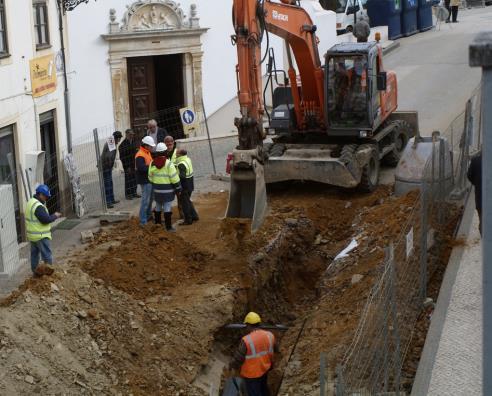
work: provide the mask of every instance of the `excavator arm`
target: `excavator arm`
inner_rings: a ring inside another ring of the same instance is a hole
[[[324,103],[323,70],[321,66],[317,45],[316,28],[307,12],[292,0],[283,0],[276,2],[269,0],[233,0],[233,20],[235,31],[233,41],[237,47],[238,62],[236,69],[238,84],[238,98],[241,116],[234,121],[238,130],[239,144],[233,155],[229,203],[226,217],[252,218],[252,229],[256,230],[261,224],[266,212],[266,191],[263,167],[264,159],[262,144],[265,134],[263,126],[264,104],[262,98],[261,43],[264,35],[272,33],[285,40],[289,63],[288,74],[291,88],[297,127],[299,131],[323,127],[325,121],[324,112]],[[292,53],[299,71],[299,81],[292,59]]]

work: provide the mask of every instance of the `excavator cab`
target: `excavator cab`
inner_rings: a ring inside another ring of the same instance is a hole
[[[388,95],[394,96],[391,91],[387,93],[387,74],[382,69],[381,51],[375,42],[368,43],[345,43],[337,44],[328,51],[326,55],[325,71],[326,107],[327,124],[331,135],[340,135],[349,136],[363,133],[367,136],[371,136],[374,131],[380,126],[385,117],[389,112],[382,108],[381,105]],[[396,95],[394,101],[396,109]]]

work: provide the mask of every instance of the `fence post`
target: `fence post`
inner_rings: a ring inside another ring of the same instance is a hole
[[[203,111],[206,129],[208,142],[213,168],[214,175],[215,174],[217,174],[215,160],[214,156],[213,151],[210,134],[208,125],[208,121],[204,104],[203,97],[201,101]]]
[[[390,269],[390,293],[391,309],[393,325],[393,333],[395,344],[395,361],[394,384],[395,392],[396,396],[399,396],[400,386],[401,365],[400,358],[400,341],[398,323],[397,307],[396,284],[396,274],[395,267],[394,250],[394,246],[391,242],[386,253],[387,257],[387,261]]]
[[[482,196],[483,207],[482,220],[483,278],[483,347],[482,351],[483,361],[483,395],[492,395],[492,267],[490,263],[492,259],[492,206],[489,202],[492,198],[492,114],[490,110],[492,106],[492,32],[481,32],[469,47],[469,60],[470,66],[482,67],[482,105],[481,110],[482,114],[483,140],[482,171],[482,183],[483,187]]]
[[[105,191],[104,179],[101,160],[100,153],[99,140],[97,127],[93,130],[95,149],[96,157],[96,161],[98,172],[100,192],[102,209],[103,213],[107,212],[106,196]]]
[[[427,294],[427,253],[428,245],[427,247],[428,239],[428,214],[429,198],[428,183],[424,180],[422,187],[420,199],[421,209],[421,234],[420,244],[421,248],[420,255],[420,286],[421,302],[425,301]]]
[[[342,367],[339,363],[336,368],[336,386],[335,390],[336,396],[344,396],[345,394],[345,390],[343,376],[343,369]]]
[[[326,366],[326,358],[325,353],[321,352],[320,357],[320,396],[326,396],[326,380],[325,376]]]

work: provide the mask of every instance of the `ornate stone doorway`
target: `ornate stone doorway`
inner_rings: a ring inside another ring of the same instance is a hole
[[[163,67],[166,58],[175,67],[178,58],[181,68],[182,94],[182,105],[193,106],[198,116],[202,118],[202,53],[201,35],[208,30],[200,27],[195,4],[190,7],[190,14],[188,18],[176,2],[169,0],[141,0],[128,6],[121,23],[116,21],[117,17],[115,10],[110,10],[109,33],[102,36],[109,44],[109,62],[111,70],[115,127],[119,130],[124,130],[132,125],[132,115],[135,121],[139,113],[144,118],[143,112],[148,108],[147,114],[152,113],[154,102],[156,107],[165,106],[167,102],[163,99],[159,102],[155,92],[159,83],[155,78],[155,67]],[[148,68],[154,67],[154,73],[147,72],[149,80],[145,82],[147,86],[147,103],[135,99],[135,79],[133,75],[129,81],[129,70],[136,64],[144,65]],[[155,91],[153,96],[150,90]]]

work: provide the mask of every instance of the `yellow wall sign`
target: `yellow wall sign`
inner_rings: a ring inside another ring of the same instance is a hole
[[[56,66],[53,54],[41,57],[30,60],[30,68],[32,91],[32,97],[40,97],[55,91],[57,86]]]

